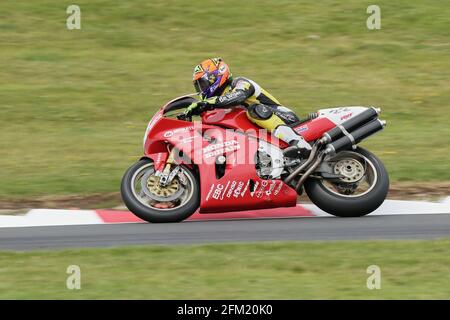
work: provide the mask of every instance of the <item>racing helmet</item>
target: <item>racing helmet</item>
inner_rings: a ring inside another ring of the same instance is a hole
[[[232,76],[229,68],[227,64],[220,58],[210,58],[212,59],[207,59],[202,62],[194,68],[193,79],[194,86],[198,94],[203,98],[209,98],[220,93],[231,80]]]

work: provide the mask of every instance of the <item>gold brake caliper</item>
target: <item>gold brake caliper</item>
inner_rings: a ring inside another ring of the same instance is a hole
[[[173,179],[169,185],[165,186],[164,187],[159,184],[159,177],[155,176],[156,175],[152,175],[148,178],[147,183],[147,187],[150,192],[160,197],[167,197],[171,196],[177,192],[179,190],[180,186],[179,182],[177,179]]]
[[[171,167],[174,162],[174,153],[177,149],[173,148],[170,153],[165,166],[162,176],[158,176],[152,175],[148,178],[147,183],[147,187],[150,192],[160,197],[169,197],[176,193],[180,188],[180,184],[178,180],[174,179],[167,185],[165,185],[166,181],[165,180],[163,184],[162,177],[166,180],[171,171]]]

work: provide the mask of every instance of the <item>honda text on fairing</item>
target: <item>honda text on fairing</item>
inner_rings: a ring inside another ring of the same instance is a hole
[[[136,216],[149,222],[176,222],[184,220],[198,210],[204,214],[222,212],[296,206],[297,198],[304,190],[314,204],[332,215],[343,217],[354,217],[366,215],[378,208],[385,200],[389,187],[389,177],[381,161],[369,151],[357,146],[359,142],[383,129],[386,123],[378,118],[380,110],[372,107],[344,107],[324,109],[310,115],[307,119],[291,126],[313,147],[307,156],[300,153],[288,156],[283,152],[289,145],[262,130],[247,118],[245,108],[240,106],[226,109],[206,110],[200,113],[199,122],[185,117],[178,111],[190,105],[195,99],[189,95],[172,100],[160,109],[149,122],[144,138],[144,156],[127,170],[121,182],[121,193],[125,204]]]

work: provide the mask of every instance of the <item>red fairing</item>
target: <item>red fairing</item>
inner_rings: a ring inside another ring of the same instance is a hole
[[[260,128],[249,120],[243,107],[235,107],[231,109],[215,109],[211,111],[205,112],[202,116],[202,122],[208,124],[212,125],[216,125],[227,128],[245,131],[252,130],[258,131]]]
[[[305,140],[309,142],[314,141],[322,137],[323,134],[336,126],[332,121],[325,117],[320,117],[310,120],[295,127],[294,130],[299,134],[303,136]]]
[[[258,138],[284,149],[288,145],[248,120],[245,107],[236,107],[229,109],[217,109],[202,113],[201,121],[189,122],[165,117],[164,111],[168,104],[157,112],[148,125],[145,137],[144,146],[145,156],[151,158],[154,162],[156,170],[163,170],[170,152],[175,146],[178,153],[174,156],[176,162],[190,167],[197,166],[200,180],[201,198],[200,209],[201,213],[228,211],[234,211],[296,206],[297,192],[280,180],[266,180],[259,177],[256,171],[255,162],[258,145]],[[310,142],[320,138],[327,131],[336,126],[327,116],[322,116],[295,127],[294,130]],[[218,170],[216,166],[216,158],[223,155],[226,159],[226,166],[224,171]]]
[[[273,136],[268,132],[255,124],[249,120],[246,114],[246,109],[243,107],[234,107],[231,109],[217,109],[210,111],[204,113],[202,117],[202,122],[206,124],[220,126],[226,128],[242,131],[249,135],[262,139],[268,142],[276,145],[281,148],[284,148],[288,146],[284,141],[280,140]]]
[[[153,160],[155,170],[157,171],[161,171],[164,169],[169,153],[167,152],[161,152],[157,153],[149,154],[147,156]]]
[[[232,136],[228,136],[226,140],[218,142],[217,144],[233,141],[229,152],[225,151],[224,153],[227,158],[225,172],[221,178],[217,176],[215,165],[209,163],[211,153],[205,148],[203,152],[203,163],[198,165],[200,171],[201,189],[201,197],[200,212],[204,213],[211,212],[221,212],[226,208],[231,211],[236,211],[252,209],[257,209],[296,206],[297,192],[280,180],[263,180],[257,175],[255,167],[255,156],[257,149],[257,140],[242,134],[236,133]]]
[[[172,148],[175,146],[180,151],[175,158],[176,162],[188,165],[196,164],[198,168],[200,179],[201,198],[200,213],[221,212],[225,208],[230,211],[296,206],[297,192],[280,180],[263,180],[257,174],[255,166],[255,159],[258,143],[255,137],[214,125],[210,117],[205,123],[196,122],[192,123],[164,117],[158,113],[152,120],[149,125],[144,146],[146,156],[151,158],[158,163],[158,169],[162,171],[161,159],[168,154],[168,147]],[[236,123],[245,122],[245,111],[241,110],[228,115],[226,123],[228,128],[236,128]],[[224,155],[226,159],[226,167],[223,176],[218,176],[215,162],[218,155]],[[247,120],[247,128],[252,128],[260,129]]]

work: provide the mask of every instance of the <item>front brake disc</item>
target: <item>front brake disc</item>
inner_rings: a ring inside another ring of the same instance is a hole
[[[159,185],[159,177],[155,176],[150,170],[142,177],[141,182],[141,186],[142,190],[147,196],[156,201],[161,202],[168,202],[173,201],[177,199],[183,194],[184,188],[175,177],[168,186],[163,187]]]

